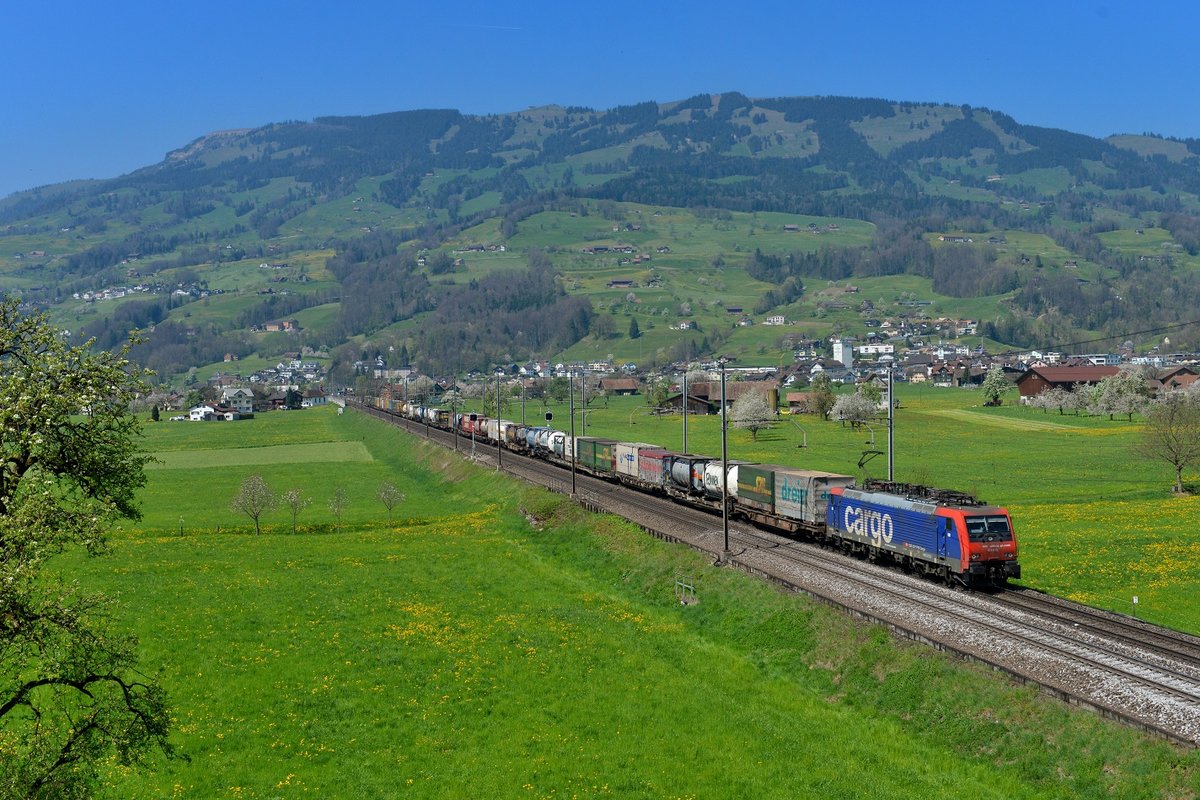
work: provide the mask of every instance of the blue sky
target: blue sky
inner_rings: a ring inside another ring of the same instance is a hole
[[[1200,137],[1197,70],[1192,57],[1199,13],[1194,2],[1127,3],[1062,0],[999,3],[925,2],[654,2],[422,2],[227,2],[4,0],[0,5],[0,194],[74,178],[112,177],[158,161],[168,152],[207,132],[333,114],[368,114],[418,108],[455,108],[470,113],[504,112],[553,103],[604,108],[643,100],[674,101],[702,92],[740,91],[750,96],[847,95],[985,106],[1009,113],[1019,121],[1097,135],[1150,131],[1172,136]]]

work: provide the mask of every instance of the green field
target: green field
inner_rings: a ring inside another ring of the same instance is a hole
[[[114,535],[112,552],[99,560],[70,556],[59,562],[85,584],[119,596],[119,623],[140,635],[144,669],[160,676],[172,696],[177,747],[190,759],[156,763],[146,775],[108,767],[104,795],[115,798],[198,797],[709,797],[958,798],[966,785],[974,798],[1188,797],[1200,790],[1199,758],[1056,702],[921,646],[893,642],[887,634],[734,571],[715,570],[698,553],[657,542],[625,522],[595,516],[361,415],[328,409],[262,415],[239,424],[147,424],[146,447],[179,467],[148,472],[145,520]],[[225,508],[242,476],[259,471],[276,490],[298,485],[316,498],[293,537],[284,512],[273,514],[262,537]],[[607,414],[649,439],[670,429],[613,403]],[[352,507],[340,531],[322,501],[335,481],[348,489]],[[408,495],[391,526],[373,494],[385,479]],[[680,606],[674,592],[680,575],[695,582],[699,604]],[[807,426],[811,450],[849,446],[820,442],[838,431]],[[705,451],[715,432],[695,419],[696,450]],[[925,412],[957,424],[940,397]],[[792,433],[775,432],[762,444],[783,447]],[[1031,430],[1022,436],[1061,436],[1062,430]],[[1103,429],[1082,420],[1078,431]]]

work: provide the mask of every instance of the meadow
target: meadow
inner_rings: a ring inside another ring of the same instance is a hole
[[[1131,449],[1141,433],[1141,421],[1051,413],[1020,407],[1014,390],[999,408],[986,408],[979,391],[918,385],[896,386],[894,474],[897,480],[957,489],[1009,508],[1021,541],[1022,584],[1124,613],[1133,613],[1133,596],[1138,596],[1137,615],[1182,630],[1200,634],[1200,609],[1193,596],[1200,579],[1195,532],[1200,526],[1200,495],[1173,496],[1171,471],[1164,463],[1137,459]],[[783,415],[774,427],[755,438],[731,426],[728,439],[730,459],[785,464],[873,478],[887,477],[887,455],[873,455],[860,467],[866,451],[887,451],[886,421],[856,428],[806,415]],[[626,441],[642,441],[684,450],[683,417],[654,415],[641,396],[592,400],[587,410],[586,433]],[[720,454],[720,416],[688,416],[687,451],[705,454]],[[527,403],[527,419],[538,420],[550,409],[556,428],[569,428],[568,403]],[[519,399],[505,410],[508,417],[520,419]],[[584,434],[582,409],[576,408],[576,433]],[[1191,474],[1191,482],[1200,489],[1200,476]]]
[[[189,760],[162,762],[143,775],[109,765],[104,797],[714,797],[947,798],[963,796],[1016,798],[1193,796],[1200,788],[1200,757],[1062,705],[983,670],[909,643],[734,571],[716,570],[695,552],[659,542],[618,519],[586,514],[562,498],[521,484],[362,415],[328,409],[268,414],[235,424],[147,423],[145,445],[165,462],[148,473],[144,519],[116,533],[111,554],[98,559],[68,556],[59,563],[85,585],[117,595],[119,623],[140,635],[143,669],[161,677],[175,703],[175,742]],[[285,513],[272,515],[262,536],[226,508],[238,482],[257,471],[276,489],[299,486],[315,498],[294,537]],[[407,496],[391,525],[373,494],[382,481],[394,482]],[[322,502],[335,484],[345,487],[351,502],[340,529]],[[682,575],[696,584],[699,603],[680,606],[674,591]],[[714,430],[694,419],[697,450],[705,450]],[[622,413],[626,427],[651,430],[636,408]],[[809,448],[837,449],[819,431],[809,428]]]

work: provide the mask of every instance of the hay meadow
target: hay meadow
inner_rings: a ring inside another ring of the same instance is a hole
[[[1200,789],[1198,754],[1140,736],[887,633],[653,539],[620,520],[585,514],[560,497],[526,486],[355,412],[330,409],[273,413],[232,424],[146,423],[145,446],[160,459],[148,472],[143,519],[115,533],[111,553],[99,558],[63,557],[60,569],[119,598],[117,621],[140,637],[143,669],[160,677],[172,696],[179,758],[140,774],[109,764],[102,796],[117,798],[466,797],[942,797],[1018,798],[1195,796]],[[1152,467],[1140,466],[1127,487],[1113,465],[1127,426],[1066,418],[1065,430],[1013,424],[1061,421],[1017,409],[975,409],[963,393],[903,398],[908,429],[898,425],[897,469],[973,489],[1012,508],[1025,539],[1027,582],[1069,594],[1117,597],[1125,588],[1105,589],[1104,574],[1082,579],[1070,564],[1096,563],[1118,584],[1139,563],[1178,619],[1191,626],[1185,560],[1168,522],[1181,512]],[[810,458],[830,469],[856,462],[864,432],[808,421],[803,432],[787,422],[753,442],[745,432],[730,435],[738,457]],[[297,487],[313,502],[299,516],[296,536],[284,511],[268,515],[262,536],[228,502],[248,474],[260,474],[277,492]],[[679,421],[653,418],[628,399],[589,414],[589,431],[666,443]],[[1079,471],[1077,502],[1059,502],[1045,470]],[[720,432],[712,419],[692,422],[689,449],[709,453]],[[375,492],[385,480],[406,494],[390,525]],[[695,582],[699,603],[680,606],[674,588],[682,575]],[[1064,538],[1081,551],[1056,567],[1049,550]],[[327,504],[339,486],[347,501],[339,524]],[[1174,548],[1163,566],[1151,568],[1153,555]],[[986,412],[990,426],[960,417]],[[1098,529],[1108,532],[1103,544],[1088,544]],[[999,468],[1018,455],[1023,470]]]

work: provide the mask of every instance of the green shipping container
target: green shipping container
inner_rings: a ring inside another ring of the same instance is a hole
[[[614,472],[614,447],[617,441],[601,439],[577,437],[577,450],[576,457],[582,465],[598,473],[608,474]]]
[[[769,512],[774,512],[775,488],[774,467],[765,465],[739,465],[736,482],[736,495],[738,502],[750,507]]]

